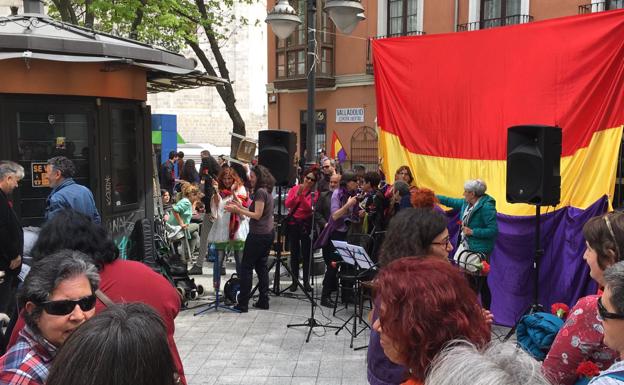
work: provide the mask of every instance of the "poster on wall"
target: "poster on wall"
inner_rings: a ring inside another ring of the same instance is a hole
[[[47,162],[31,162],[32,187],[50,187],[48,176],[46,170]]]

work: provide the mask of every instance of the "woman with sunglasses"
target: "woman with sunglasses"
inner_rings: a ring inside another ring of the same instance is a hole
[[[162,276],[143,263],[119,258],[119,251],[103,226],[94,223],[85,215],[73,210],[62,210],[42,227],[38,239],[31,252],[34,261],[44,260],[50,255],[62,249],[78,250],[89,260],[94,262],[100,272],[100,290],[115,303],[140,302],[153,307],[159,314],[165,324],[170,351],[182,383],[186,384],[182,362],[174,339],[175,327],[175,319],[179,313],[181,304],[180,297],[174,287]],[[9,347],[15,343],[18,334],[25,324],[21,314],[9,341]],[[103,302],[97,300],[96,313],[106,308]]]
[[[290,263],[292,274],[292,283],[289,289],[292,293],[296,291],[299,274],[299,265],[303,256],[303,286],[305,291],[312,291],[309,281],[310,271],[310,250],[311,246],[310,233],[312,230],[312,205],[318,201],[319,197],[319,193],[316,188],[316,183],[319,176],[317,167],[314,166],[305,170],[303,182],[297,186],[290,189],[284,204],[290,210],[285,220],[288,232],[290,251]]]
[[[76,329],[95,314],[96,291],[100,282],[96,267],[86,261],[87,257],[80,252],[67,250],[62,250],[35,263],[26,279],[19,295],[20,305],[25,309],[23,313],[26,325],[20,332],[16,343],[0,360],[0,384],[22,384],[26,385],[45,384],[51,364],[58,350]]]
[[[599,320],[598,295],[590,295],[580,299],[571,311],[564,325],[559,331],[544,362],[542,368],[545,375],[553,384],[572,385],[578,380],[576,370],[580,363],[588,360],[593,362],[602,370],[608,369],[619,356],[617,352],[604,344],[604,330]],[[605,215],[591,218],[583,227],[583,234],[586,241],[586,249],[583,257],[589,267],[591,278],[597,282],[600,288],[605,286],[604,270],[622,260],[621,253],[624,249],[624,212],[613,212]]]

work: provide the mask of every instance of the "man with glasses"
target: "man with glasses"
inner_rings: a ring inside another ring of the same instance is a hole
[[[605,289],[602,297],[598,299],[598,319],[602,322],[602,326],[604,330],[604,343],[621,354],[624,353],[624,262],[618,262],[605,270],[604,275]],[[590,384],[595,385],[609,385],[624,384],[624,361],[616,361],[613,365],[591,381]]]
[[[17,188],[19,182],[24,176],[24,170],[22,166],[12,161],[0,161],[0,271],[4,273],[4,277],[0,278],[0,313],[5,313],[12,319],[15,315],[16,303],[15,296],[18,283],[18,275],[21,269],[21,257],[23,250],[23,231],[20,222],[12,208],[13,204],[9,197],[13,191]],[[5,341],[0,341],[0,352],[4,352]]]
[[[330,178],[336,174],[335,161],[331,159],[326,158],[321,164],[322,175],[318,182],[317,188],[319,192],[330,191]]]
[[[16,344],[0,359],[0,384],[5,385],[43,385],[47,378],[50,366],[58,350],[76,329],[95,314],[96,293],[99,283],[99,277],[95,266],[87,261],[87,257],[76,251],[62,250],[35,263],[24,283],[19,302],[24,308],[25,328],[20,331]]]

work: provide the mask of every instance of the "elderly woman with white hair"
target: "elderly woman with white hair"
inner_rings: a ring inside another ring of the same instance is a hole
[[[496,213],[496,201],[486,193],[487,187],[484,181],[477,179],[472,179],[464,182],[464,189],[463,198],[452,198],[441,195],[437,196],[441,204],[459,211],[459,218],[461,222],[461,229],[457,245],[458,252],[463,249],[483,253],[488,261],[493,249],[498,232]],[[480,287],[482,305],[489,310],[491,303],[491,295],[486,277],[471,277],[471,285],[475,288]]]
[[[514,344],[509,342],[493,342],[482,349],[467,341],[455,340],[450,343],[447,348],[438,355],[432,363],[425,381],[425,385],[550,385],[540,370],[540,363]]]

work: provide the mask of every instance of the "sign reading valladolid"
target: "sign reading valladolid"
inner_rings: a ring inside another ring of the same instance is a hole
[[[364,108],[336,108],[336,122],[364,122]]]

